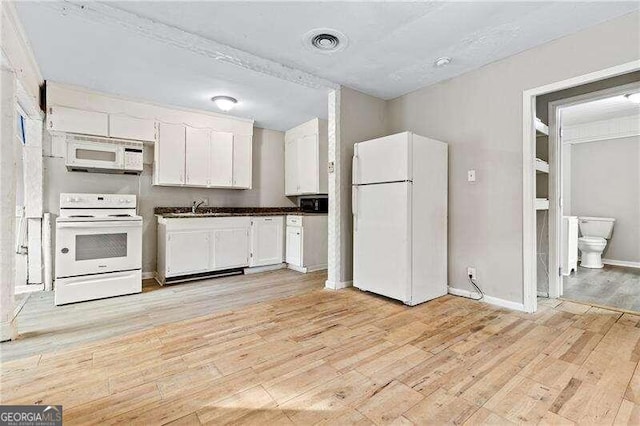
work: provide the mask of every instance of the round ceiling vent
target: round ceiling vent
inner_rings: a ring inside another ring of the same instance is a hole
[[[337,30],[323,28],[310,31],[303,36],[303,42],[306,47],[316,52],[325,53],[333,53],[344,49],[347,44],[347,40],[346,36]]]

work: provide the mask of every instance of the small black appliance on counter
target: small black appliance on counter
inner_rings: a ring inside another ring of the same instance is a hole
[[[302,212],[317,213],[328,213],[328,198],[323,197],[319,198],[300,198],[300,209]]]

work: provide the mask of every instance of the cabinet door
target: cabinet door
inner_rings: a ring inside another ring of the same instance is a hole
[[[231,187],[233,184],[233,147],[234,139],[232,133],[224,132],[219,132],[213,131],[211,135],[211,157],[210,186],[221,187]]]
[[[286,263],[294,265],[294,266],[303,267],[302,260],[302,227],[287,227],[286,232]]]
[[[249,265],[249,228],[231,228],[229,229],[222,229],[214,231],[214,268],[217,270],[245,267]]]
[[[209,166],[210,154],[210,131],[206,129],[197,129],[186,126],[186,154],[185,158],[186,170],[186,185],[201,186],[207,186],[210,181],[210,170]]]
[[[251,189],[252,179],[252,135],[234,135],[233,152],[233,187]]]
[[[253,218],[251,232],[251,247],[250,266],[259,266],[279,264],[283,262],[284,217],[265,217],[263,218]]]
[[[297,159],[298,181],[298,192],[302,194],[315,194],[318,192],[319,176],[318,169],[319,165],[318,158],[318,139],[317,135],[309,135],[297,139]]]
[[[159,138],[155,148],[154,156],[155,156],[154,168],[155,184],[160,185],[179,185],[185,183],[185,128],[183,125],[163,124],[162,122],[159,126]]]
[[[298,176],[298,164],[297,143],[297,139],[292,138],[286,141],[285,148],[285,195],[296,195],[299,193]]]
[[[48,109],[49,113],[47,117],[49,130],[73,133],[102,136],[108,136],[108,114],[100,112],[88,111],[72,108],[57,106],[53,106]]]
[[[167,233],[166,261],[167,267],[167,276],[176,276],[196,273],[205,272],[211,268],[210,232],[196,231],[172,231]]]
[[[109,115],[109,137],[155,142],[156,138],[156,123],[152,120],[135,118],[131,117],[112,114]]]

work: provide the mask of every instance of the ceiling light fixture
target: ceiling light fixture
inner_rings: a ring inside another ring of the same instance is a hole
[[[629,94],[623,95],[630,101],[637,104],[640,104],[640,92],[636,93]]]
[[[303,37],[303,44],[311,50],[317,53],[331,54],[343,50],[348,43],[347,37],[339,31],[333,29],[323,28],[319,28],[307,32]]]
[[[434,66],[438,68],[444,67],[445,66],[451,63],[452,59],[453,58],[447,57],[440,57],[434,61]]]
[[[228,96],[215,96],[210,99],[216,104],[217,107],[223,111],[229,111],[234,108],[234,107],[238,102],[235,98]]]

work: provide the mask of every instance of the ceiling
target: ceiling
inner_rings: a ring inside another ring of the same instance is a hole
[[[297,2],[196,2],[173,1],[155,2],[128,1],[108,3],[117,8],[241,50],[384,99],[391,99],[419,88],[461,74],[489,63],[640,8],[637,2]],[[49,2],[17,2],[17,9],[45,79],[75,84],[93,89],[186,107],[215,110],[207,98],[216,94],[227,94],[238,98],[240,103],[234,115],[255,118],[257,126],[285,130],[316,116],[327,118],[326,89],[302,86],[255,70],[238,67],[156,39],[134,29],[61,12]],[[304,43],[304,34],[315,28],[332,28],[346,35],[349,41],[343,50],[329,55],[314,51]],[[442,68],[433,67],[434,59],[449,55],[453,62]]]
[[[612,97],[561,108],[563,126],[569,126],[623,117],[636,116],[640,121],[640,104],[633,103],[624,96],[616,96]]]

